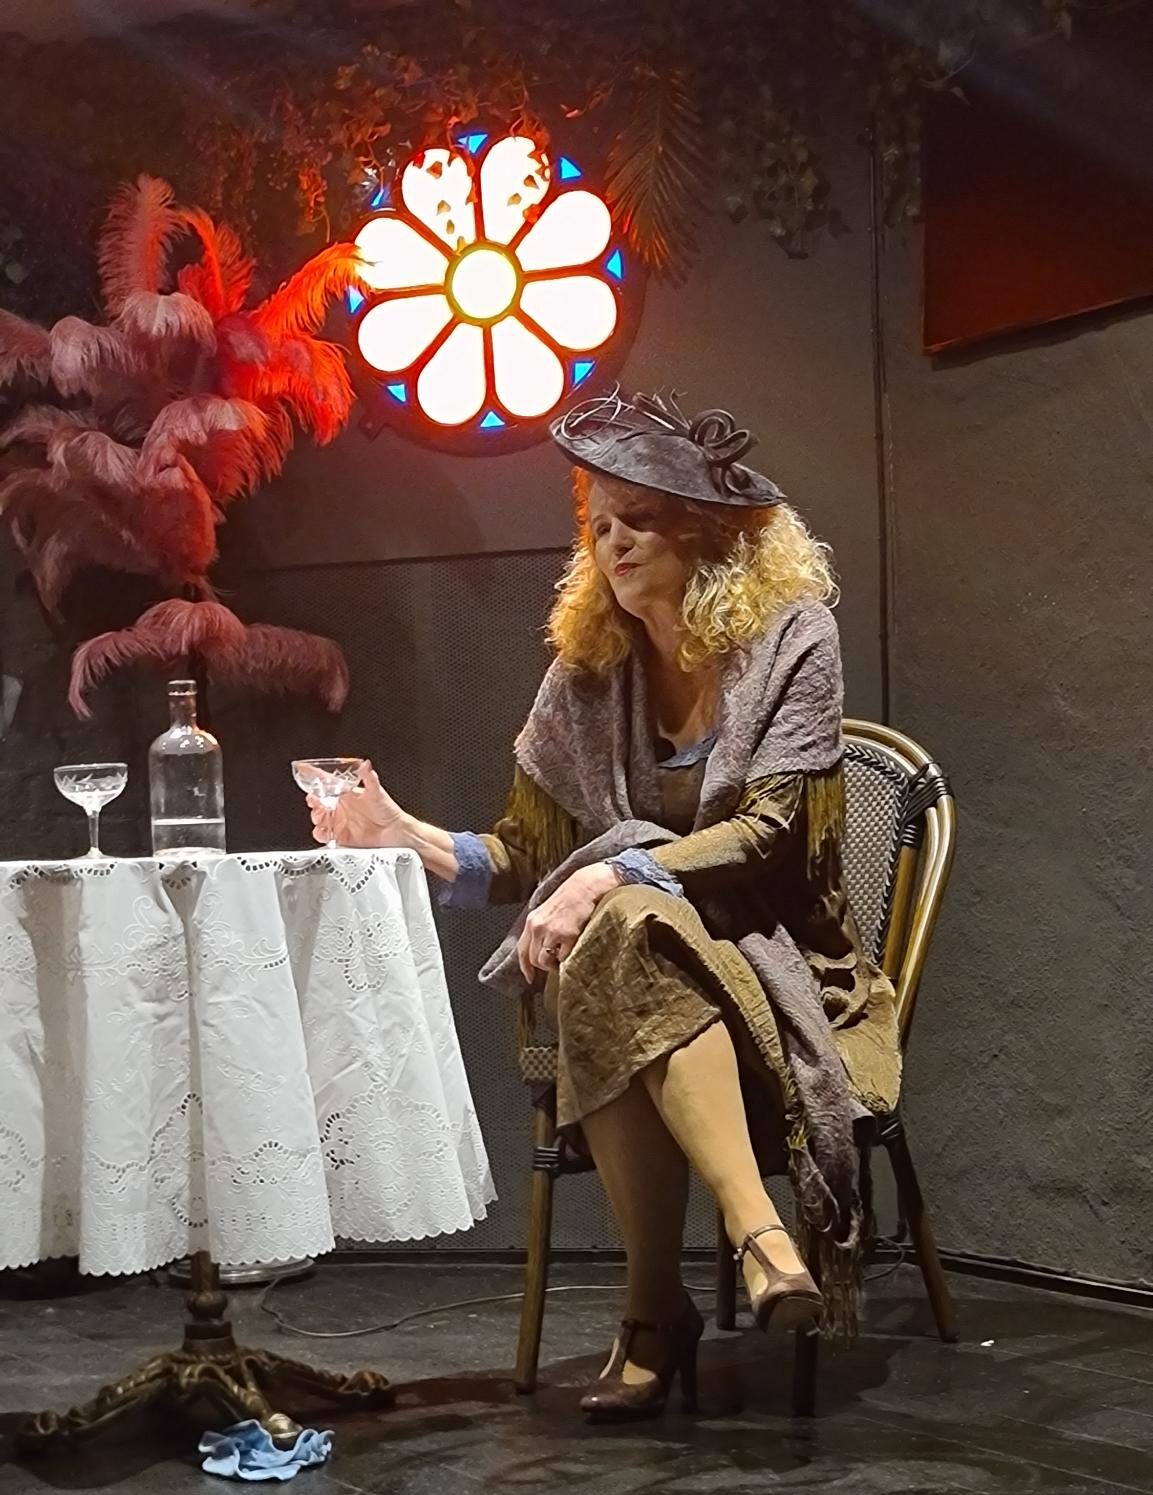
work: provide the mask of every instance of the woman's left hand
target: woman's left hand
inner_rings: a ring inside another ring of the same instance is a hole
[[[605,862],[599,862],[576,871],[546,900],[528,915],[517,949],[519,963],[526,982],[533,983],[537,971],[547,971],[556,967],[569,955],[591,917],[600,898],[621,884],[615,870]]]

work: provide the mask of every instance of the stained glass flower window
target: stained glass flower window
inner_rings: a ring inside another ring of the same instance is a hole
[[[364,294],[352,293],[357,351],[383,387],[386,413],[393,423],[463,437],[538,428],[590,376],[626,331],[625,258],[604,199],[586,185],[580,168],[565,155],[554,161],[530,138],[518,134],[494,139],[479,132],[463,137],[454,148],[426,148],[399,169],[391,188],[382,189],[356,240],[366,260]]]

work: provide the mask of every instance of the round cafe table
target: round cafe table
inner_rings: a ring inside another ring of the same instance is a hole
[[[293,1388],[363,1403],[388,1401],[388,1381],[370,1370],[344,1377],[234,1345],[217,1266],[288,1260],[327,1252],[339,1238],[368,1242],[415,1240],[471,1227],[495,1195],[456,1034],[424,871],[411,852],[317,851],[0,864],[0,1269],[75,1255],[84,1274],[138,1273],[190,1255],[194,1270],[184,1344],[106,1388],[84,1407],[32,1415],[24,1427],[30,1440],[93,1431],[142,1401],[203,1398],[289,1437],[294,1426],[273,1401]]]

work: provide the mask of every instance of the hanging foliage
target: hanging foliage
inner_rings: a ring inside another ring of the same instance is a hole
[[[655,70],[648,64],[641,64],[633,86],[635,97],[628,116],[609,148],[605,180],[607,200],[629,242],[652,268],[677,276],[683,272],[692,246],[691,227],[704,191],[706,168],[701,147],[701,121],[688,75],[680,69]]]
[[[579,6],[529,0],[266,0],[240,24],[203,16],[115,38],[41,46],[0,35],[0,178],[8,188],[0,213],[0,305],[61,310],[88,286],[66,285],[56,245],[94,217],[112,185],[146,170],[175,182],[182,195],[239,227],[274,275],[287,271],[297,232],[326,242],[360,215],[367,196],[400,159],[474,121],[532,131],[545,145],[551,130],[579,131],[581,159],[606,163],[607,184],[637,255],[659,273],[677,274],[691,258],[697,214],[719,208],[736,218],[758,214],[789,255],[808,254],[820,234],[843,224],[825,170],[825,118],[849,119],[877,145],[887,217],[894,222],[917,213],[920,104],[928,91],[963,87],[966,73],[984,54],[1071,32],[1084,13],[1145,0],[890,0],[882,6],[838,0],[586,0]]]
[[[208,573],[216,555],[216,532],[230,504],[279,472],[292,445],[294,421],[322,442],[332,440],[347,420],[353,397],[341,350],[315,336],[330,299],[356,281],[360,260],[351,244],[333,244],[256,305],[247,305],[254,268],[235,233],[200,210],[181,208],[167,182],[145,176],[116,192],[100,236],[97,255],[104,322],[66,315],[49,327],[0,310],[0,388],[16,411],[0,428],[0,451],[7,474],[0,483],[0,511],[27,565],[44,608],[54,613],[77,572],[89,565],[154,577],[168,590],[184,593],[149,610],[133,627],[83,644],[74,657],[70,699],[79,716],[87,716],[86,689],[113,668],[145,658],[166,668],[196,654],[217,677],[264,689],[312,689],[335,708],[342,701],[348,680],[338,649],[330,641],[261,625],[248,628],[214,599]],[[176,270],[173,257],[185,240],[194,243],[193,257]]]

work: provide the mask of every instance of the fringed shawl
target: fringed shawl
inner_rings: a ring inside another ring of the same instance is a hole
[[[659,823],[660,795],[641,664],[634,653],[626,664],[600,677],[553,662],[515,747],[518,767],[561,810],[553,834],[541,826],[552,871],[541,882],[527,907],[542,903],[574,870],[633,846],[653,848],[674,838]],[[839,835],[843,816],[842,682],[838,636],[833,616],[824,605],[806,601],[789,606],[751,647],[729,665],[722,680],[717,740],[708,760],[694,829],[702,829],[733,817],[756,783],[783,774],[804,773],[811,856],[817,856],[827,837]],[[851,1332],[859,1217],[853,1132],[854,1101],[821,1004],[820,991],[794,941],[781,924],[770,921],[765,929],[737,938],[738,947],[756,973],[784,1047],[788,1072],[782,1079],[790,1120],[790,1163],[805,1232],[819,1247],[826,1289],[839,1299],[833,1315],[842,1334]],[[522,999],[529,995],[516,960],[516,946],[525,913],[480,973],[480,979]],[[708,907],[705,923],[723,934],[724,908]],[[565,822],[577,824],[583,843],[573,851],[562,832]]]

